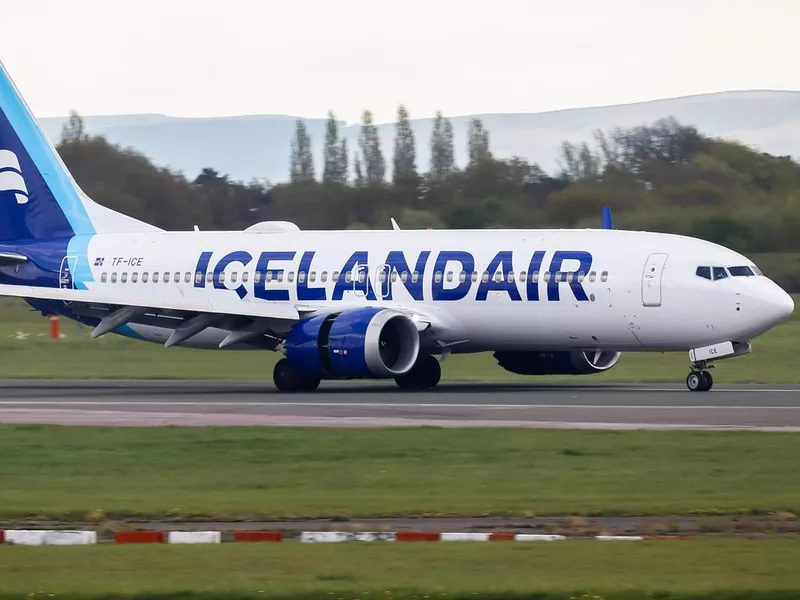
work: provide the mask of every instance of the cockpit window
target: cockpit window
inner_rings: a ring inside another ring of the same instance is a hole
[[[728,275],[724,267],[713,267],[712,272],[713,270],[713,278],[715,281],[717,280],[726,278]]]
[[[707,266],[702,266],[698,267],[697,266],[696,275],[706,279],[711,280],[711,268]]]
[[[754,276],[755,274],[753,270],[748,266],[734,266],[728,268],[730,275],[735,277],[748,276]]]

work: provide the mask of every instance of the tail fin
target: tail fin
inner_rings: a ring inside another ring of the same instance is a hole
[[[75,182],[53,146],[43,132],[1,62],[0,65],[0,241],[68,237],[107,232],[128,232],[158,230],[156,228],[96,204],[83,193]]]
[[[603,209],[601,224],[601,229],[614,229],[612,217],[611,210],[610,206],[606,205]]]

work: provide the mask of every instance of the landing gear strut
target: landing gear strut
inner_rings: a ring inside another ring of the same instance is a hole
[[[419,357],[410,371],[395,378],[396,385],[404,390],[422,390],[434,388],[439,382],[441,375],[441,369],[439,361],[433,356],[425,354]]]
[[[273,371],[273,378],[274,384],[279,391],[284,392],[307,391],[314,391],[320,385],[320,378],[308,375],[297,370],[286,358],[282,358],[276,364]]]
[[[710,372],[703,370],[693,370],[687,375],[686,382],[687,388],[691,391],[709,391],[713,385],[713,378]]]

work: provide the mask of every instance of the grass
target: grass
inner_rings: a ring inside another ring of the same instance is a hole
[[[0,299],[0,378],[240,379],[271,379],[272,366],[280,356],[273,352],[214,351],[172,348],[110,335],[91,341],[88,328],[62,318],[63,339],[55,340],[48,337],[50,322],[19,299]],[[793,319],[755,341],[753,354],[722,363],[714,374],[717,383],[752,382],[794,383],[800,380],[793,357],[800,353],[800,311],[796,311]],[[667,354],[631,353],[624,355],[617,366],[606,373],[567,380],[588,382],[637,382],[682,381],[688,369],[688,356],[684,352]],[[563,381],[564,377],[527,377],[514,375],[500,368],[489,352],[471,355],[455,355],[443,364],[443,380],[500,382]]]
[[[749,432],[695,432],[511,430],[411,428],[405,429],[186,428],[119,429],[5,424],[0,429],[0,518],[39,517],[81,519],[93,514],[110,519],[133,517],[160,519],[196,517],[214,519],[353,516],[596,514],[618,515],[721,514],[800,510],[800,484],[797,473],[800,439],[796,434]]]
[[[355,600],[417,598],[518,598],[596,600],[660,598],[678,599],[721,598],[788,600],[800,594],[800,540],[778,538],[754,540],[720,538],[673,542],[615,543],[584,541],[553,543],[468,543],[359,545],[233,544],[211,547],[163,546],[105,546],[62,548],[0,547],[0,597],[110,597],[144,595],[148,598],[176,597],[183,591],[189,598],[325,598]]]

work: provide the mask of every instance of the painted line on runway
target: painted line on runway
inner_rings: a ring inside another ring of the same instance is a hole
[[[538,408],[547,409],[634,409],[679,410],[693,409],[708,410],[730,409],[737,410],[749,409],[756,410],[800,410],[800,406],[726,405],[657,405],[639,404],[617,405],[594,404],[505,404],[419,403],[346,402],[252,402],[194,401],[105,401],[11,400],[0,400],[0,405],[11,406],[176,406],[267,407],[354,408],[358,407],[373,408],[467,408],[485,410],[513,410]]]

